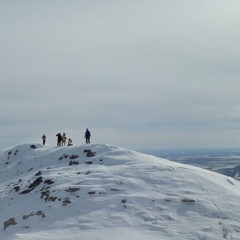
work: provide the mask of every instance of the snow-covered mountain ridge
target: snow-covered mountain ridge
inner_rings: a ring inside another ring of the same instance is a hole
[[[228,177],[202,169],[177,163],[114,146],[103,144],[93,144],[69,147],[52,147],[39,144],[23,144],[15,147],[0,154],[0,223],[3,227],[0,231],[0,239],[56,239],[61,240],[74,239],[120,239],[217,239],[240,239],[240,182]]]

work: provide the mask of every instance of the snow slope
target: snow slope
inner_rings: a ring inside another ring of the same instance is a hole
[[[68,147],[52,147],[39,144],[23,144],[15,147],[0,154],[0,223],[2,227],[0,231],[0,239],[66,240],[71,239],[97,240],[116,239],[138,240],[167,239],[223,239],[240,240],[240,182],[222,175],[195,167],[172,162],[159,158],[114,146],[103,144],[96,144]]]

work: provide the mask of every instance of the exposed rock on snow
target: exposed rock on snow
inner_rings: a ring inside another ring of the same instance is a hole
[[[90,150],[84,150],[84,153],[86,153],[86,156],[89,157],[94,157],[95,156],[95,152],[93,152]]]
[[[45,218],[46,217],[43,211],[36,211],[38,212],[33,212],[29,214],[23,215],[23,219],[25,220],[26,219],[33,216],[42,216],[40,217]]]
[[[6,228],[12,225],[16,225],[17,224],[14,218],[11,218],[6,221],[4,221],[4,230],[6,230]]]

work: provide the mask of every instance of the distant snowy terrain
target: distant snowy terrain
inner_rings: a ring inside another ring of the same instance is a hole
[[[140,150],[140,152],[146,153],[152,155],[173,161],[199,167],[219,173],[228,176],[232,177],[240,181],[240,149],[174,149],[168,150]]]
[[[76,239],[93,240],[118,240],[122,239],[131,240],[197,239],[214,240],[225,239],[240,240],[240,182],[230,177],[192,166],[172,162],[167,160],[114,146],[103,144],[93,144],[69,147],[58,147],[44,146],[40,144],[25,144],[19,145],[0,154],[0,223],[2,227],[0,231],[0,239],[7,240],[20,239],[49,240],[53,239],[60,240]]]

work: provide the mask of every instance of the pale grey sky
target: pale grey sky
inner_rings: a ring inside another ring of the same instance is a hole
[[[43,133],[47,134],[47,144],[56,145],[56,134],[65,132],[77,144],[84,144],[83,133],[88,126],[92,133],[92,142],[107,143],[133,149],[152,148],[207,148],[238,147],[240,142],[240,1],[210,0],[166,0],[96,1],[66,0],[6,1],[0,0],[0,98],[1,102],[0,109],[1,114],[0,125],[0,149],[24,142],[40,141]]]

